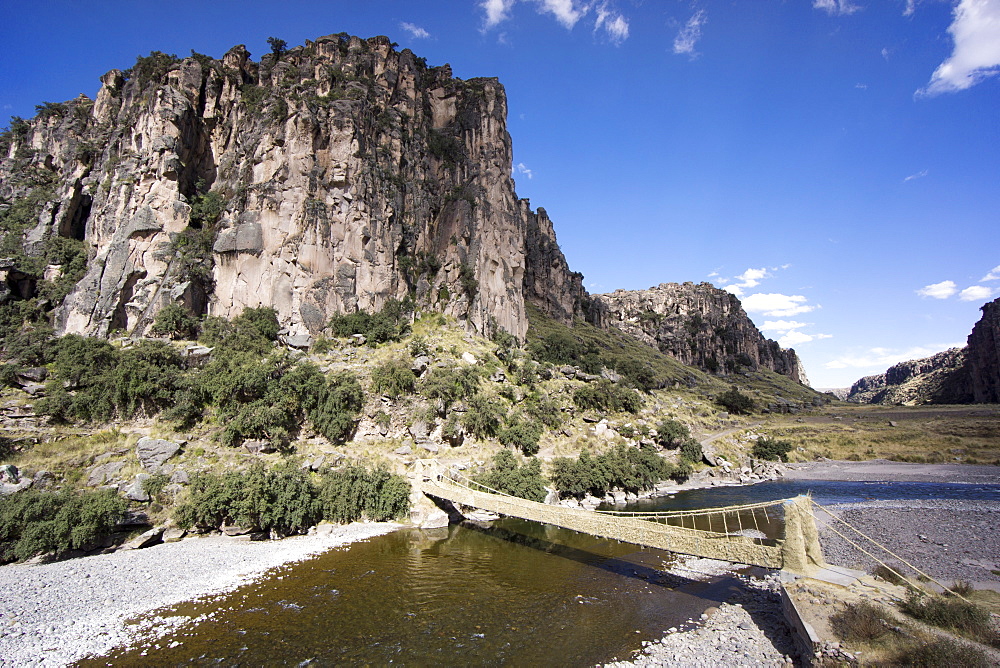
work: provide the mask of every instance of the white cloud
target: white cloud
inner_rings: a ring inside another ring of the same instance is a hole
[[[811,323],[805,323],[794,321],[779,320],[775,321],[765,321],[760,329],[764,331],[773,331],[780,334],[784,334],[796,329],[808,326]]]
[[[529,168],[522,162],[521,162],[516,165],[517,173],[526,175],[529,180],[533,178],[533,171]]]
[[[868,85],[863,83],[856,83],[854,88],[861,90],[866,90],[868,89]]]
[[[889,60],[891,53],[891,52],[887,47],[883,47],[881,51],[881,54],[883,58],[887,61]]]
[[[927,285],[915,292],[922,297],[929,297],[937,299],[946,299],[954,295],[957,291],[957,286],[955,282],[950,280],[946,280],[939,283]]]
[[[937,94],[964,90],[1000,72],[1000,0],[961,0],[954,9],[954,19],[948,30],[954,40],[954,51],[934,72],[927,86],[917,91],[917,96],[932,96]]]
[[[722,288],[726,291],[738,297],[743,297],[744,293],[741,287],[737,285],[729,285]]]
[[[977,286],[971,286],[963,290],[959,294],[959,299],[962,301],[983,301],[988,300],[993,296],[994,290],[988,287],[976,285]]]
[[[400,28],[410,33],[412,37],[419,39],[428,38],[431,36],[429,32],[422,28],[414,24],[406,22],[400,23]]]
[[[707,22],[707,18],[705,10],[699,9],[678,32],[673,44],[673,52],[676,54],[684,54],[694,57],[696,54],[694,50],[696,43],[700,39],[702,26]]]
[[[589,5],[584,5],[577,7],[574,0],[535,0],[539,5],[540,12],[552,14],[566,29],[571,30],[575,25],[589,10]]]
[[[826,363],[824,368],[833,369],[856,368],[878,370],[884,370],[900,362],[925,358],[947,349],[964,346],[965,342],[939,345],[917,346],[903,350],[877,347],[857,355],[846,355]]]
[[[812,335],[794,330],[777,339],[778,344],[783,348],[790,348],[800,344],[823,339],[832,338],[832,335],[824,334],[818,334]]]
[[[913,15],[915,11],[916,0],[906,0],[906,4],[903,12],[903,16],[907,16],[908,17]]]
[[[515,0],[484,0],[479,4],[486,14],[484,24],[485,29],[493,28],[509,18],[510,11],[514,4]]]
[[[741,299],[742,305],[747,312],[762,313],[769,316],[778,317],[788,317],[813,311],[816,306],[808,305],[806,296],[796,295],[786,295],[778,293],[756,293]]]
[[[856,5],[850,0],[814,0],[813,5],[814,8],[823,10],[832,15],[849,15],[854,13],[861,9],[860,5]]]
[[[909,182],[909,181],[925,177],[929,174],[928,170],[923,170],[921,171],[907,176],[902,180],[905,182]]]
[[[607,3],[602,3],[597,9],[597,15],[594,27],[594,34],[603,28],[611,42],[617,46],[629,37],[629,22],[621,14],[609,9]]]
[[[984,281],[1000,280],[1000,264],[991,270],[987,275],[980,279],[981,282]]]

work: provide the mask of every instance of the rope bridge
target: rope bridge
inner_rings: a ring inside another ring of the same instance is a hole
[[[806,496],[769,502],[708,509],[652,512],[596,511],[538,503],[499,492],[452,470],[448,474],[428,477],[421,485],[424,493],[453,503],[556,526],[600,537],[678,553],[770,568],[779,568],[805,576],[825,566],[812,513],[811,500]],[[784,514],[784,538],[767,539],[762,529],[778,511]]]

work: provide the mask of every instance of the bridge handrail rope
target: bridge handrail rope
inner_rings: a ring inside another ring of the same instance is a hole
[[[721,514],[723,522],[722,535],[743,535],[744,528],[739,513],[745,511],[750,511],[757,531],[761,531],[754,511],[782,505],[791,499],[780,500],[705,509],[653,512],[596,510],[592,512],[615,517],[624,517],[644,520],[679,519],[683,529],[685,518],[691,518],[692,522],[691,530],[715,534],[721,533],[713,530],[710,522],[708,530],[698,529],[694,524],[695,518]],[[519,503],[521,498],[495,489],[475,480],[453,468],[448,468],[446,472],[437,476],[438,481],[446,480],[450,483],[471,491],[481,491],[512,499]],[[730,533],[725,514],[736,514],[738,530]],[[764,538],[752,537],[753,542]]]
[[[952,594],[969,603],[969,600],[937,580],[891,550],[818,503],[813,500],[813,504],[828,516],[841,523],[874,545],[913,570],[919,575],[928,579]],[[912,583],[900,573],[883,561],[862,547],[829,524],[816,516],[816,521],[843,539],[851,545],[883,566],[905,583],[909,587],[919,593],[926,593],[922,589]]]

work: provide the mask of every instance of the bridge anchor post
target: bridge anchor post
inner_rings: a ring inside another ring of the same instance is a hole
[[[785,538],[782,544],[782,570],[800,575],[809,576],[827,567],[819,540],[819,536],[812,509],[811,496],[802,495],[784,502]]]

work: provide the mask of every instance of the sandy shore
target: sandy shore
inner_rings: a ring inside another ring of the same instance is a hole
[[[331,533],[287,538],[279,541],[252,542],[220,536],[193,538],[140,550],[126,551],[39,565],[17,564],[0,567],[0,666],[61,666],[89,655],[102,655],[135,639],[138,634],[169,630],[162,618],[144,627],[126,626],[127,620],[169,605],[227,591],[264,575],[268,570],[327,551],[333,548],[387,533],[400,527],[391,523],[360,523],[335,527]]]

